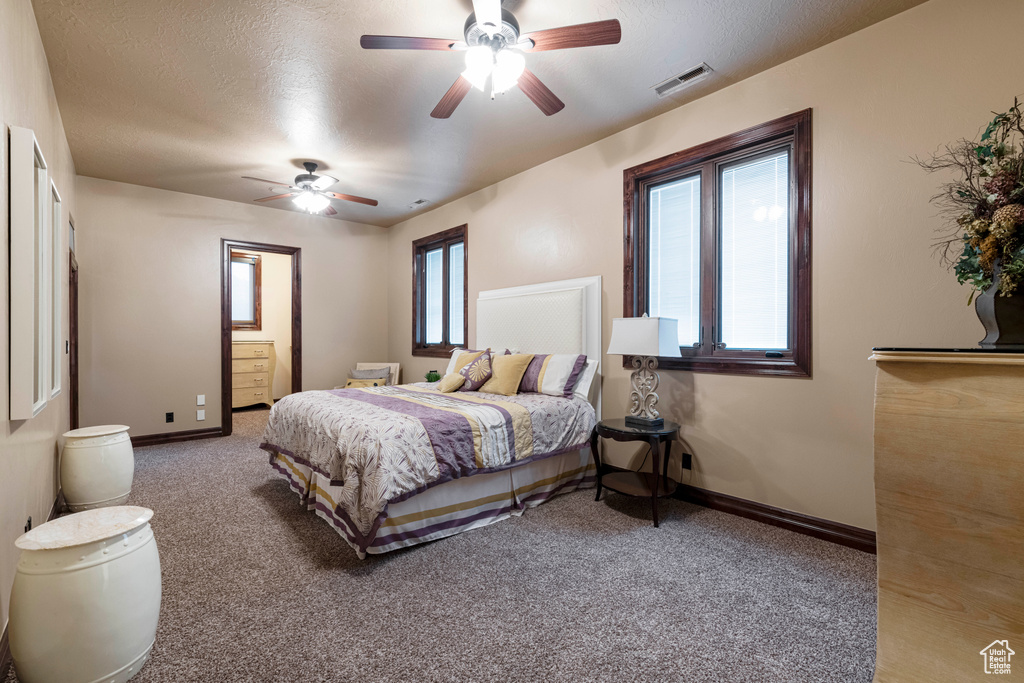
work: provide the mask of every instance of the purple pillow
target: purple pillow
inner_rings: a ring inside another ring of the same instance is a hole
[[[472,362],[461,369],[460,374],[467,378],[465,382],[459,391],[476,391],[486,383],[492,377],[491,354],[488,350]]]

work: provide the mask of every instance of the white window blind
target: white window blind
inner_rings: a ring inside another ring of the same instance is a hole
[[[425,338],[427,344],[442,344],[443,318],[443,250],[439,248],[426,252],[425,258],[425,273],[426,287],[424,305],[426,324]]]
[[[699,341],[700,329],[700,176],[698,175],[651,187],[648,196],[649,218],[649,315],[677,318],[680,346],[688,347]]]
[[[721,189],[721,323],[720,340],[733,349],[788,349],[788,311],[789,191],[789,151],[785,150],[757,159],[722,168],[720,177]]]
[[[449,246],[449,343],[456,346],[465,344],[464,335],[464,244],[460,242]]]

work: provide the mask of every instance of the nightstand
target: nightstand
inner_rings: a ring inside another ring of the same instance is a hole
[[[667,473],[671,444],[679,436],[680,424],[665,420],[662,427],[652,428],[627,426],[623,418],[600,421],[591,434],[591,446],[596,468],[597,490],[595,501],[599,500],[603,487],[625,495],[651,498],[653,523],[656,528],[658,523],[657,498],[672,495],[677,485],[667,478]],[[651,446],[652,473],[624,470],[604,464],[599,455],[599,438],[609,438],[619,442],[644,441]],[[664,450],[663,458],[659,451],[663,444]]]

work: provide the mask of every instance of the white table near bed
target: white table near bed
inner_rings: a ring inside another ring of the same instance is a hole
[[[345,489],[343,480],[332,478],[323,466],[317,467],[312,456],[275,445],[273,426],[284,418],[288,399],[309,404],[308,414],[299,414],[304,424],[312,424],[338,392],[306,392],[288,397],[275,405],[261,447],[270,452],[270,463],[275,473],[287,480],[305,506],[327,521],[353,547],[361,558],[442,538],[517,516],[557,495],[594,484],[595,472],[589,446],[589,427],[586,439],[575,441],[577,434],[600,419],[601,385],[599,362],[602,352],[601,329],[601,277],[597,276],[480,292],[476,304],[476,341],[470,348],[491,348],[493,353],[503,353],[506,348],[526,353],[563,354],[585,354],[589,360],[578,387],[590,387],[584,396],[572,399],[523,394],[507,398],[506,409],[548,410],[542,402],[578,402],[573,406],[563,403],[555,406],[573,421],[575,447],[565,452],[514,461],[495,469],[428,485],[389,500],[371,530],[360,527],[352,512],[352,485]],[[328,433],[309,436],[299,441],[315,444],[340,436]],[[364,390],[374,393],[373,401],[386,401],[388,387]],[[406,391],[429,392],[428,385],[413,385],[397,390]],[[467,401],[473,392],[462,392],[457,400]],[[359,429],[358,423],[348,421],[346,429]],[[479,394],[480,398],[505,399],[491,394]],[[437,391],[423,398],[437,401]]]

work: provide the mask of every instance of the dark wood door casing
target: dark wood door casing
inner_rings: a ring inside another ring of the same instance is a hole
[[[292,354],[292,366],[291,389],[294,394],[302,391],[301,296],[301,249],[297,247],[226,239],[221,238],[221,382],[222,436],[229,436],[232,432],[231,385],[231,289],[230,266],[232,250],[244,250],[291,255],[292,265],[291,300],[292,318],[291,338]]]

